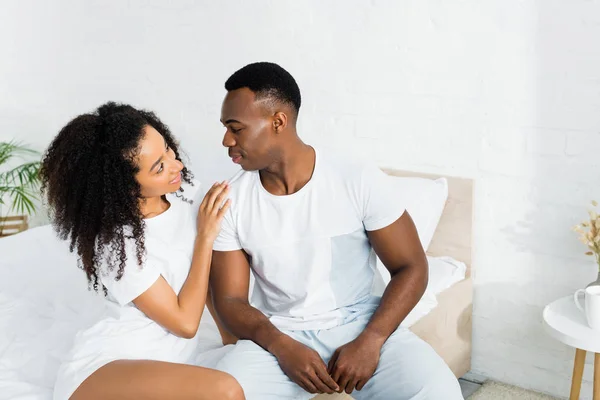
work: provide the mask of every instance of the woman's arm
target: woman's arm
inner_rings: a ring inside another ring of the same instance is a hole
[[[150,318],[177,336],[191,338],[195,336],[206,303],[213,242],[218,234],[223,217],[229,205],[229,199],[222,208],[220,207],[228,192],[228,187],[225,182],[212,187],[205,196],[199,208],[198,217],[198,231],[194,245],[194,250],[189,274],[178,296],[161,275],[154,284],[132,302]]]

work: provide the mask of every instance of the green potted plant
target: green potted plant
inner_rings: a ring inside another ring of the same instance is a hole
[[[38,152],[21,143],[11,142],[0,142],[0,237],[9,235],[27,229],[28,223],[28,217],[36,211],[36,202],[39,198],[39,191],[40,179],[39,174],[40,164]],[[16,215],[7,216],[12,213],[16,213]]]
[[[574,227],[574,229],[579,235],[580,241],[588,247],[588,251],[585,254],[589,256],[594,256],[598,270],[598,279],[586,286],[600,286],[600,216],[595,210],[589,210],[589,219]],[[592,206],[597,208],[598,204],[597,201],[592,201]]]

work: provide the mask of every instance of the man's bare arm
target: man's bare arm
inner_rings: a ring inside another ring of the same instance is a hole
[[[428,279],[427,261],[412,220],[409,214],[405,212],[399,219],[389,226],[379,230],[368,232],[369,239],[374,250],[391,274],[392,278],[386,289],[379,305],[364,331],[354,340],[342,346],[335,351],[329,363],[328,370],[342,391],[346,391],[349,395],[353,390],[361,390],[374,374],[379,363],[380,351],[386,341],[417,303],[425,291]]]
[[[250,305],[248,299],[249,293],[250,267],[245,253],[241,250],[224,252],[214,251],[212,261],[210,280],[213,304],[218,317],[226,328],[238,338],[251,340],[270,352],[272,344],[283,335],[268,319],[263,313]]]
[[[214,308],[218,317],[225,327],[234,335],[241,339],[247,339],[253,341],[276,357],[281,368],[288,377],[310,393],[332,393],[338,390],[338,386],[327,372],[327,367],[317,352],[284,334],[275,327],[263,313],[250,305],[248,299],[249,293],[250,267],[245,253],[241,250],[225,252],[213,251],[210,282]]]
[[[223,345],[234,344],[237,342],[238,338],[229,332],[220,319],[214,308],[212,300],[212,294],[209,286],[208,292],[207,294],[206,305],[209,311],[209,312],[216,324],[219,332],[221,336]]]
[[[397,221],[385,228],[375,231],[368,232],[369,239],[375,252],[391,274],[391,280],[385,290],[379,306],[366,328],[364,333],[383,342],[393,333],[422,297],[427,286],[428,278],[428,267],[427,260],[412,219],[406,211]]]

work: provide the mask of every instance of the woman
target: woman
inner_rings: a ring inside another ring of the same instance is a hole
[[[77,334],[72,349],[59,369],[54,394],[54,399],[244,399],[243,391],[233,377],[221,372],[186,364],[194,355],[195,337],[206,301],[212,245],[219,231],[222,218],[229,205],[227,183],[214,184],[200,203],[198,196],[198,185],[193,184],[191,174],[181,161],[176,143],[168,128],[151,112],[137,110],[130,106],[107,103],[92,113],[78,116],[66,125],[50,145],[42,162],[41,176],[53,223],[61,238],[70,240],[71,250],[77,250],[80,267],[86,272],[89,283],[96,291],[104,291],[108,315],[91,327]]]

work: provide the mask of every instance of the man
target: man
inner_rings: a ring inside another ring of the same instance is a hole
[[[248,399],[308,399],[319,393],[347,392],[357,399],[462,399],[458,382],[444,362],[429,345],[399,325],[425,292],[428,276],[427,261],[410,216],[396,200],[386,175],[375,166],[312,148],[298,137],[296,126],[301,100],[299,88],[291,75],[275,63],[254,63],[232,74],[225,85],[228,92],[222,106],[221,121],[226,128],[223,142],[232,160],[243,168],[230,182],[232,202],[214,246],[211,279],[214,306],[225,328],[241,339],[216,367],[229,373],[240,382]],[[376,252],[393,277],[381,298],[371,295]],[[250,270],[256,279],[250,304],[249,299]]]

